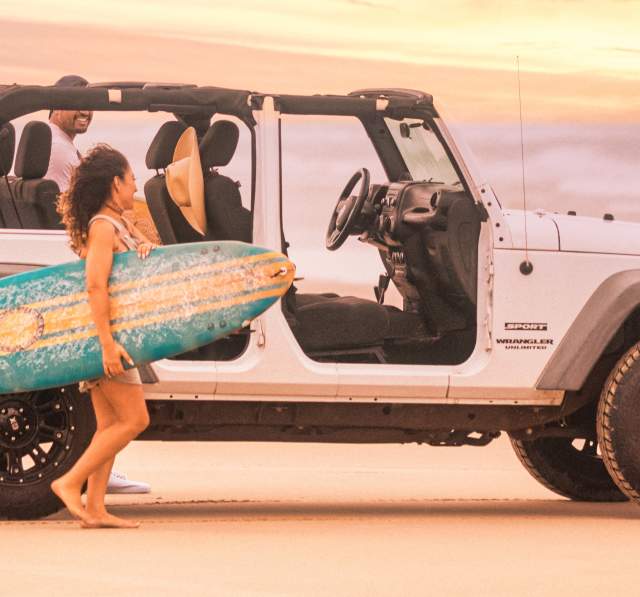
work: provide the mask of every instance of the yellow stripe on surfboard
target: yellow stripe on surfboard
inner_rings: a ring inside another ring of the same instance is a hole
[[[153,285],[171,281],[177,278],[182,278],[204,274],[220,270],[241,267],[242,265],[275,258],[281,256],[281,253],[270,252],[238,258],[205,265],[199,265],[183,270],[154,275],[144,279],[148,285]],[[86,291],[76,293],[57,297],[41,301],[35,302],[24,306],[36,310],[81,301],[86,298]],[[136,279],[114,285],[109,287],[110,294],[133,288],[140,285],[140,280]]]
[[[126,316],[143,316],[156,310],[160,305],[163,309],[184,304],[186,296],[191,301],[200,301],[228,294],[234,294],[246,287],[243,271],[223,272],[211,278],[207,285],[203,286],[201,282],[187,279],[173,285],[163,287],[161,294],[156,287],[132,287],[133,292],[119,295],[111,299],[111,319],[116,320]],[[65,330],[91,325],[93,320],[89,304],[85,301],[43,313],[45,327],[44,334],[54,334]],[[256,278],[270,278],[282,268],[282,263],[270,263],[255,267]],[[275,280],[268,280],[271,285]],[[264,276],[259,275],[264,271]]]
[[[177,272],[171,272],[147,278],[146,281],[163,282],[178,278],[178,283],[155,286],[140,285],[140,280],[125,282],[111,287],[121,289],[120,293],[111,299],[111,320],[117,320],[126,316],[140,319],[155,314],[162,318],[171,319],[171,309],[184,304],[185,297],[201,303],[228,294],[236,294],[245,290],[253,294],[230,297],[231,301],[237,299],[236,303],[217,300],[223,309],[225,304],[243,304],[262,287],[278,284],[275,294],[282,294],[282,289],[290,284],[295,270],[289,269],[289,262],[281,260],[273,261],[273,257],[282,257],[279,253],[272,252],[205,266],[198,266]],[[34,350],[42,346],[43,342],[61,344],[66,342],[70,334],[63,334],[54,338],[45,337],[65,331],[72,333],[79,328],[92,328],[93,320],[86,291],[47,301],[34,302],[0,314],[0,357],[9,354],[17,349],[21,351]],[[247,272],[242,266],[252,262],[251,275],[256,279],[252,289],[246,286]],[[206,280],[185,278],[188,274],[195,275],[222,270]],[[57,308],[44,312],[38,311],[35,307],[54,302],[63,303]],[[290,275],[278,276],[284,265]],[[236,268],[230,270],[230,263],[236,263]],[[162,308],[164,314],[158,315],[158,307]],[[189,313],[200,313],[197,307]],[[261,263],[257,256],[268,262]],[[75,298],[77,302],[69,302]]]
[[[190,311],[192,316],[210,311],[215,311],[226,308],[240,305],[271,297],[282,295],[282,288],[289,285],[287,283],[275,288],[247,295],[236,297],[223,301],[212,301],[199,305]],[[38,341],[31,346],[26,350],[30,351],[73,342],[86,339],[97,336],[97,332],[95,327],[83,331]],[[167,321],[167,314],[163,313],[148,317],[129,321],[114,325],[111,329],[115,332],[147,326],[156,323]]]

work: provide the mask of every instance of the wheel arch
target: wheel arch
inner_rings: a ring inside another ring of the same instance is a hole
[[[640,319],[640,270],[629,270],[614,274],[601,283],[583,307],[556,349],[536,383],[536,388],[543,390],[554,390],[577,391],[583,388],[594,368],[606,355],[620,355],[634,342],[639,341]]]

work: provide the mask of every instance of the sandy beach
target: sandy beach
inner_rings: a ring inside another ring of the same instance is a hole
[[[637,583],[636,555],[640,542],[640,508],[629,504],[578,504],[557,497],[530,478],[514,457],[506,439],[501,438],[486,448],[441,449],[411,445],[325,445],[242,443],[134,443],[119,458],[118,469],[152,483],[153,492],[146,496],[113,496],[109,500],[115,513],[140,519],[143,527],[134,531],[81,531],[64,512],[38,522],[0,522],[0,532],[5,550],[0,566],[3,578],[0,595],[240,595],[244,596],[319,595],[622,595]]]

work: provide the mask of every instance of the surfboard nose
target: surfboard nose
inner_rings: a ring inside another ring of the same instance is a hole
[[[283,254],[278,254],[279,259],[267,265],[265,269],[265,274],[283,287],[282,291],[283,295],[290,287],[294,280],[296,269],[295,265]]]

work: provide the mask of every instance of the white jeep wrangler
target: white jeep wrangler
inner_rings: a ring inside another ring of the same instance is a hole
[[[303,128],[309,123],[309,153],[301,159],[313,163],[318,118],[354,120],[379,164],[375,180],[360,161],[330,213],[325,248],[334,252],[352,235],[364,243],[358,247],[379,259],[381,275],[370,298],[337,295],[328,273],[328,286],[307,292],[293,290],[248,329],[179,357],[153,363],[143,376],[151,424],[140,440],[215,440],[329,442],[416,442],[440,446],[485,445],[506,431],[519,458],[535,479],[562,496],[585,501],[640,500],[640,346],[640,224],[543,212],[506,212],[445,123],[430,95],[416,91],[389,89],[360,90],[345,96],[295,96],[183,85],[111,83],[81,88],[0,86],[0,277],[74,259],[54,208],[58,185],[43,178],[48,166],[51,137],[46,123],[34,121],[23,128],[13,170],[15,137],[11,121],[42,109],[79,109],[171,113],[150,145],[145,164],[156,173],[145,184],[146,205],[163,243],[202,241],[169,199],[163,177],[177,139],[188,123],[197,128],[205,177],[208,226],[206,240],[240,240],[295,253],[296,247],[287,231],[283,193],[290,172],[283,160],[283,128],[293,119]],[[0,517],[29,518],[50,514],[62,506],[49,490],[50,481],[70,467],[86,447],[95,425],[89,400],[73,386],[32,393],[0,396]],[[242,190],[218,169],[227,165],[236,148],[240,129],[247,138],[249,182]],[[325,224],[305,205],[322,185],[322,172],[307,182],[310,196],[296,197],[294,212],[309,227],[325,230]],[[344,155],[323,156],[344,166]],[[298,275],[308,276],[299,263]],[[397,306],[388,303],[395,292]]]

